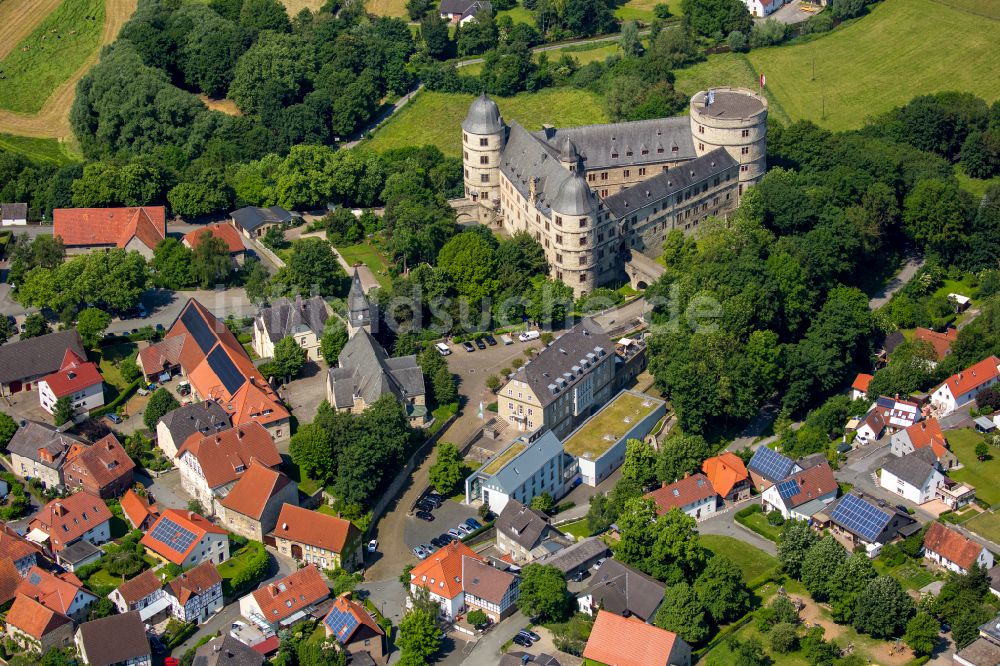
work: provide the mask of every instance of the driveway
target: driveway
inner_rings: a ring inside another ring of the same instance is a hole
[[[328,368],[325,363],[309,361],[304,367],[300,376],[291,382],[278,388],[278,394],[293,413],[300,424],[310,423],[314,420],[319,404],[326,399],[326,381]],[[283,453],[287,452],[287,441],[284,446],[286,450],[278,449]]]
[[[873,311],[881,307],[887,303],[895,293],[909,282],[920,268],[924,265],[925,261],[923,258],[912,257],[907,259],[906,263],[894,277],[885,284],[883,288],[870,299],[869,304],[869,309]]]
[[[834,473],[838,481],[850,483],[856,489],[875,498],[884,500],[892,505],[901,505],[914,509],[914,516],[920,523],[926,523],[936,519],[936,515],[930,511],[880,487],[877,483],[875,476],[876,472],[891,454],[889,446],[890,438],[886,436],[879,440],[875,445],[852,451],[848,456],[847,463]]]
[[[818,13],[815,9],[812,11],[805,11],[800,8],[800,3],[796,0],[792,0],[766,18],[756,19],[757,23],[768,19],[772,19],[786,24],[791,25],[803,22],[814,16]]]
[[[153,497],[157,505],[162,508],[170,508],[185,509],[191,497],[182,487],[181,476],[179,470],[174,469],[154,478],[140,472],[134,473],[135,481],[141,483]]]
[[[520,630],[529,625],[527,617],[517,610],[513,615],[494,626],[492,630],[482,636],[470,651],[467,657],[461,663],[468,666],[478,666],[484,664],[493,664],[497,663],[501,654],[500,648],[514,637]]]

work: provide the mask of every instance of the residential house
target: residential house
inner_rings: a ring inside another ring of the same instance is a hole
[[[265,659],[264,655],[230,635],[226,634],[210,641],[204,645],[197,648],[192,666],[264,666]]]
[[[961,313],[968,309],[971,306],[972,302],[971,298],[959,293],[949,293],[947,296],[949,300],[953,303],[954,307],[956,313]]]
[[[118,497],[132,486],[135,464],[114,435],[110,433],[93,444],[73,443],[66,455],[63,466],[64,485],[69,489],[81,489],[105,499]]]
[[[38,383],[40,406],[50,414],[54,414],[55,403],[64,397],[70,401],[74,414],[85,413],[104,405],[103,379],[96,364],[88,361],[67,348],[59,370],[42,378]]]
[[[10,558],[0,558],[0,605],[5,605],[12,602],[15,598],[17,589],[20,584],[22,579]]]
[[[4,203],[0,205],[0,226],[25,226],[27,223],[27,203]]]
[[[654,501],[659,515],[675,508],[697,520],[707,517],[715,513],[717,505],[717,494],[708,478],[703,473],[696,473],[670,484],[664,484],[658,489],[643,496]]]
[[[594,536],[584,538],[565,548],[537,559],[535,563],[547,566],[552,566],[560,570],[565,577],[569,578],[580,572],[587,570],[600,559],[608,557],[611,551],[603,540]]]
[[[492,12],[492,3],[488,0],[440,0],[439,5],[439,13],[441,17],[455,23],[466,23],[474,18],[481,11]]]
[[[772,485],[803,469],[791,459],[761,444],[757,449],[747,465],[748,472],[754,487],[760,492]]]
[[[323,298],[317,295],[307,299],[297,296],[294,301],[284,298],[280,298],[273,302],[270,307],[261,309],[254,319],[252,344],[255,352],[262,358],[272,358],[274,354],[274,346],[281,340],[287,337],[292,337],[298,345],[306,351],[307,358],[314,361],[321,361],[320,344],[329,315],[328,308]]]
[[[1000,616],[997,616],[979,627],[979,636],[971,643],[954,654],[953,661],[956,666],[995,666],[1000,663]]]
[[[138,612],[132,611],[124,614],[113,615],[81,624],[75,633],[75,643],[82,662],[91,666],[148,666],[152,663],[150,647],[145,628]]]
[[[348,336],[353,337],[358,331],[364,330],[372,334],[373,326],[378,326],[378,314],[376,305],[369,301],[364,291],[357,269],[354,269],[347,301],[348,312],[347,321]]]
[[[253,460],[245,472],[237,481],[227,495],[218,502],[216,507],[220,523],[229,530],[251,540],[262,541],[275,527],[283,505],[298,505],[298,487],[287,475],[263,465]]]
[[[367,330],[361,329],[348,340],[338,357],[338,367],[328,369],[326,392],[328,401],[333,408],[341,412],[361,413],[384,395],[392,395],[403,405],[412,426],[420,427],[428,423],[423,373],[414,356],[389,357],[383,348]]]
[[[941,469],[947,471],[956,468],[959,464],[957,457],[950,449],[947,441],[937,418],[930,417],[896,433],[891,437],[890,452],[895,456],[902,456],[920,449],[929,448],[934,454]]]
[[[44,605],[40,602],[24,594],[18,594],[6,616],[6,636],[15,641],[24,651],[43,654],[54,648],[61,648],[70,645],[73,640],[73,620],[67,616]]]
[[[10,525],[0,522],[0,561],[10,561],[16,570],[19,577],[23,579],[38,562],[42,550],[39,545],[26,539],[15,531]]]
[[[741,501],[750,497],[752,486],[749,474],[741,458],[728,450],[719,455],[708,458],[702,463],[702,470],[718,495],[726,503],[733,503]]]
[[[184,572],[167,582],[164,592],[173,616],[183,622],[203,623],[223,607],[222,579],[214,563],[205,561],[200,564]]]
[[[64,569],[70,572],[74,572],[87,565],[97,561],[104,555],[104,551],[100,548],[89,541],[81,539],[65,547],[58,555],[58,562]]]
[[[499,418],[517,426],[519,431],[534,431],[546,426],[560,439],[565,438],[612,397],[616,367],[613,342],[593,319],[585,319],[537,353],[531,361],[516,370],[498,392]]]
[[[151,553],[159,558],[185,568],[204,562],[221,563],[229,558],[229,545],[227,532],[196,513],[174,509],[165,509],[149,531],[142,537],[141,544]]]
[[[179,464],[182,486],[186,492],[199,501],[209,514],[218,513],[217,502],[229,492],[254,462],[269,468],[278,468],[282,461],[274,442],[267,430],[260,423],[251,422],[185,442],[178,451]]]
[[[176,458],[179,448],[185,444],[232,427],[230,416],[220,404],[213,400],[206,400],[202,402],[183,405],[162,416],[156,425],[156,444],[170,461]]]
[[[922,504],[936,498],[938,489],[943,483],[945,477],[938,468],[936,459],[931,448],[923,448],[900,457],[891,456],[886,459],[880,471],[879,484],[882,488],[899,495],[916,504]]]
[[[275,227],[285,228],[293,223],[297,216],[279,206],[273,206],[266,208],[248,206],[234,211],[230,214],[232,223],[245,237],[252,239],[264,236],[270,228]]]
[[[464,595],[464,603],[470,611],[478,609],[486,613],[493,621],[499,622],[517,611],[516,604],[519,597],[519,587],[520,579],[514,574],[495,567],[477,558],[463,556],[461,576]]]
[[[568,455],[575,459],[583,483],[595,487],[611,475],[624,461],[628,439],[645,440],[666,414],[665,402],[642,393],[626,390],[620,392],[563,440],[563,448]],[[573,477],[573,466],[567,466],[568,470]]]
[[[624,617],[635,617],[645,622],[652,622],[663,598],[666,585],[647,575],[614,559],[607,559],[594,574],[586,591],[577,596],[577,604],[580,611],[593,616],[600,610],[608,611]]]
[[[742,0],[754,18],[763,18],[768,16],[779,9],[785,4],[785,0]]]
[[[567,464],[571,462],[565,454],[563,444],[552,431],[547,431],[519,437],[511,442],[466,479],[465,486],[466,503],[481,501],[497,514],[503,511],[508,501],[512,499],[524,504],[530,504],[533,498],[546,492],[557,501],[569,488],[573,469],[567,469]]]
[[[81,539],[88,541],[95,545],[100,545],[110,540],[110,521],[113,516],[101,498],[86,491],[81,491],[62,499],[52,500],[40,509],[28,524],[30,540],[48,543],[48,547],[58,558],[62,550]]]
[[[975,488],[967,483],[959,482],[945,476],[942,483],[937,490],[936,498],[942,501],[948,506],[950,510],[956,510],[966,506],[975,499]]]
[[[511,498],[500,512],[494,524],[497,539],[496,546],[499,552],[510,557],[514,563],[530,562],[535,556],[535,552],[546,553],[550,550],[542,547],[543,543],[552,540],[559,546],[552,551],[560,549],[564,545],[558,537],[559,532],[549,524],[548,518],[543,514]]]
[[[851,400],[861,399],[866,397],[871,380],[873,379],[873,375],[865,373],[858,373],[852,383],[851,388],[848,394]]]
[[[71,435],[66,434],[47,424],[34,421],[28,421],[15,432],[7,447],[11,459],[11,466],[14,473],[21,478],[37,478],[45,488],[58,488],[64,484],[63,465],[66,455],[74,444],[85,444],[83,440]]]
[[[148,569],[137,576],[123,583],[107,596],[115,605],[119,613],[126,613],[132,611],[139,612],[140,618],[145,622],[170,608],[170,603],[165,594],[163,581],[152,569]]]
[[[951,571],[964,575],[974,566],[979,566],[990,571],[994,566],[994,556],[986,547],[939,522],[932,522],[924,535],[923,550],[924,557],[942,566]]]
[[[53,209],[53,235],[61,238],[69,254],[116,247],[130,251],[137,251],[147,260],[152,259],[154,249],[166,236],[165,208],[161,206],[145,206],[145,207]]]
[[[585,659],[602,664],[617,666],[691,666],[691,647],[676,634],[645,623],[634,617],[623,617],[605,610],[599,610],[583,653]]]
[[[239,603],[241,615],[259,626],[270,626],[273,630],[293,624],[309,616],[319,604],[329,597],[329,589],[323,576],[315,565],[310,564],[277,581],[272,582],[241,598]]]
[[[274,440],[279,441],[288,440],[290,415],[266,380],[257,369],[233,333],[198,301],[190,298],[162,340],[141,350],[138,355],[138,364],[147,378],[155,379],[164,373],[173,374],[179,372],[186,377],[191,387],[193,400],[215,400],[222,406],[233,425],[244,425],[255,422],[266,428]],[[183,444],[175,439],[173,443],[179,448]]]
[[[155,523],[159,516],[159,510],[156,505],[150,504],[149,497],[139,496],[133,489],[129,489],[119,500],[124,514],[133,529],[146,531]]]
[[[762,506],[765,513],[774,510],[779,511],[785,519],[809,520],[813,514],[823,510],[837,497],[838,485],[829,463],[824,460],[822,463],[808,467],[765,489],[762,495]]]
[[[877,411],[881,416],[887,430],[891,434],[907,428],[920,420],[922,416],[919,405],[915,402],[899,399],[898,397],[878,396],[871,409]]]
[[[1000,379],[1000,359],[996,356],[991,356],[948,378],[931,392],[931,403],[939,416],[944,416],[973,401],[978,392],[996,384]]]
[[[410,591],[412,596],[421,587],[429,593],[430,599],[439,605],[442,617],[450,621],[466,610],[462,575],[464,570],[463,557],[482,561],[480,556],[460,541],[454,541],[435,551],[428,557],[417,564],[410,572]]]
[[[934,350],[935,356],[938,362],[942,361],[951,351],[951,346],[958,337],[958,330],[955,328],[948,328],[943,332],[938,332],[922,327],[917,327],[914,332],[914,339],[917,341],[925,342],[931,345]]]
[[[242,238],[234,226],[224,223],[217,223],[207,225],[184,235],[181,243],[194,251],[206,238],[217,238],[223,242],[233,263],[234,270],[244,264],[246,255],[246,249]]]
[[[871,558],[876,557],[884,545],[902,537],[907,537],[919,531],[921,527],[911,516],[890,504],[863,494],[857,491],[852,491],[838,499],[829,510],[814,516],[813,525],[818,529],[829,528],[832,534],[844,543],[848,550],[852,551],[860,545]]]
[[[352,600],[349,593],[336,597],[329,612],[323,620],[326,636],[334,636],[343,649],[352,655],[367,653],[377,664],[384,664],[388,657],[385,641],[385,632],[375,621],[363,605]]]
[[[281,554],[292,557],[298,561],[313,564],[324,569],[344,568],[349,569],[362,563],[363,557],[360,545],[361,533],[350,521],[285,503],[281,509],[274,531],[270,534],[274,539],[274,545]]]
[[[68,350],[82,358],[87,358],[81,337],[76,329],[69,329],[23,340],[8,343],[0,347],[0,395],[9,396],[22,391],[30,391],[38,381],[60,370]]]
[[[874,405],[854,427],[855,434],[855,440],[863,445],[873,442],[881,438],[886,429],[886,425],[881,411],[874,409]]]
[[[97,600],[96,596],[84,588],[82,582],[72,573],[53,573],[41,568],[36,565],[21,582],[17,589],[17,594],[22,594],[31,598],[48,608],[69,617],[77,622],[85,618],[92,604]]]

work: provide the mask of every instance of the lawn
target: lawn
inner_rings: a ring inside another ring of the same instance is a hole
[[[778,559],[757,548],[735,538],[721,535],[700,535],[701,544],[717,555],[727,557],[740,567],[743,572],[745,581],[752,581],[776,569],[778,565]]]
[[[669,7],[671,16],[678,16],[682,15],[681,6],[681,0],[630,0],[617,8],[614,13],[617,19],[624,20],[633,20],[645,23],[650,23],[655,17],[653,11],[656,4],[665,4]]]
[[[556,526],[559,531],[569,534],[576,538],[578,540],[592,535],[588,527],[587,518],[576,521]]]
[[[909,561],[894,567],[887,566],[879,557],[873,563],[879,575],[889,575],[897,579],[905,589],[917,591],[935,580],[934,573],[922,566],[920,561]]]
[[[377,151],[410,146],[435,145],[447,156],[461,157],[461,124],[473,99],[472,95],[457,93],[422,92],[362,145]],[[545,123],[561,127],[608,122],[600,96],[592,92],[568,88],[551,88],[534,93],[525,93],[509,98],[495,98],[503,116],[508,122],[512,120],[520,122],[529,130],[538,130]]]
[[[736,517],[737,522],[772,541],[777,542],[779,536],[781,531],[781,526],[774,526],[768,523],[766,516],[763,512],[757,512],[744,517]]]
[[[388,288],[390,284],[387,262],[378,249],[369,243],[362,243],[350,246],[340,246],[335,248],[349,265],[363,264],[371,270],[376,279],[383,288]]]
[[[537,63],[541,55],[545,55],[550,63],[559,60],[564,54],[572,57],[581,66],[596,61],[604,61],[610,56],[621,53],[617,42],[599,42],[588,44],[567,46],[566,48],[542,52],[534,54],[533,58]],[[460,74],[474,76],[482,73],[483,62],[471,64],[460,68]]]
[[[36,163],[43,163],[61,166],[80,161],[79,157],[71,152],[68,145],[56,139],[28,137],[0,133],[0,148],[22,155]]]
[[[577,457],[583,456],[596,460],[628,433],[628,431],[652,413],[661,403],[646,402],[646,398],[628,393],[622,393],[590,420],[587,427],[579,430],[564,443],[564,450],[570,455]]]
[[[498,19],[502,16],[509,16],[514,24],[523,23],[535,27],[535,19],[531,11],[527,9],[522,5],[518,4],[513,9],[500,11],[495,14]]]
[[[987,189],[991,186],[1000,186],[1000,176],[996,176],[991,179],[986,180],[971,177],[965,174],[963,170],[956,164],[955,171],[955,175],[959,183],[961,188],[972,194],[976,199],[981,199],[985,194]]]
[[[406,0],[366,0],[365,5],[367,12],[378,16],[396,17],[409,19],[406,9]]]
[[[995,543],[1000,543],[1000,518],[995,513],[987,511],[980,514],[965,522],[962,526]]]
[[[765,73],[772,114],[780,119],[808,119],[834,130],[857,128],[869,117],[905,103],[917,95],[949,90],[972,91],[990,102],[1000,98],[995,72],[1000,68],[1000,49],[994,48],[1000,37],[1000,21],[984,20],[966,8],[985,6],[990,13],[998,12],[999,0],[946,0],[948,4],[931,0],[887,0],[872,7],[871,14],[820,37],[797,44],[754,50],[745,55],[731,54],[710,57],[708,61],[676,72],[678,89],[686,93],[694,92],[693,86],[738,84],[756,88],[757,72]]]
[[[963,468],[949,471],[949,476],[957,481],[968,483],[975,487],[977,497],[992,506],[1000,503],[1000,486],[995,482],[1000,476],[1000,457],[992,455],[985,461],[980,462],[976,457],[974,450],[976,445],[984,440],[983,436],[971,429],[947,431],[946,436],[952,450],[962,464]]]
[[[447,405],[439,406],[431,412],[434,421],[428,429],[428,434],[432,435],[439,431],[450,417],[458,411],[458,403],[456,402]]]
[[[37,113],[57,87],[68,79],[98,47],[105,17],[105,0],[62,0],[64,1],[0,62],[0,107],[18,113]]]
[[[121,391],[128,387],[128,383],[122,378],[117,364],[126,359],[134,358],[137,350],[137,344],[129,341],[101,347],[99,352],[90,352],[91,360],[98,355],[100,371],[106,382]]]

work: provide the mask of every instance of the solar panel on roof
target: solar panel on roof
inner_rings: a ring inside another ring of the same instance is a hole
[[[777,491],[782,499],[786,500],[798,493],[799,488],[797,480],[793,479],[792,480],[784,481],[777,485]]]
[[[211,369],[219,378],[228,392],[233,395],[246,381],[246,378],[236,367],[223,348],[220,345],[207,356],[207,360]]]
[[[352,635],[359,623],[357,619],[353,614],[334,606],[324,622],[341,642],[345,641]]]
[[[871,542],[875,540],[885,527],[891,516],[885,512],[856,496],[848,494],[840,501],[831,514],[830,519]]]
[[[168,518],[162,518],[149,535],[150,538],[163,544],[169,548],[179,553],[185,553],[197,539],[197,536],[189,530],[180,526]]]
[[[786,478],[794,465],[793,461],[779,453],[765,446],[762,446],[757,449],[748,466],[751,470],[756,472],[770,481],[777,481]]]
[[[195,307],[191,306],[186,309],[181,316],[181,321],[189,332],[193,337],[203,353],[207,354],[217,341],[217,337],[213,333],[207,323]]]

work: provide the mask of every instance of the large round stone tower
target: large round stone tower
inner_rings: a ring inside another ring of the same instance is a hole
[[[573,289],[577,297],[590,292],[597,286],[599,268],[594,261],[594,230],[597,225],[600,202],[588,184],[578,158],[572,166],[571,173],[559,186],[553,199],[550,203],[552,223],[555,231],[552,249],[555,261],[550,261],[557,278]],[[569,157],[564,149],[563,158]]]
[[[466,197],[481,204],[479,217],[481,221],[486,221],[490,216],[490,212],[498,207],[500,199],[500,156],[506,136],[506,127],[495,102],[484,93],[474,100],[462,125],[463,141],[464,188]]]
[[[690,123],[696,154],[700,156],[722,147],[740,164],[739,181],[740,195],[746,186],[756,183],[764,175],[766,168],[766,139],[768,102],[763,96],[748,89],[726,87],[697,92],[690,101]]]

